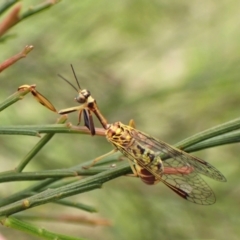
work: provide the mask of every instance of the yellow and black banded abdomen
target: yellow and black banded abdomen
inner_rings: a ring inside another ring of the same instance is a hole
[[[109,126],[106,132],[106,136],[107,140],[115,146],[119,151],[136,165],[138,174],[141,179],[148,184],[154,184],[155,181],[160,179],[163,173],[164,169],[162,161],[159,155],[152,150],[140,143],[132,136],[132,132],[137,130],[135,129],[121,123],[121,122],[117,122]],[[148,183],[152,181],[154,183]]]

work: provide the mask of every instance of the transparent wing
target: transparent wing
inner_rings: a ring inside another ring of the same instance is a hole
[[[164,166],[171,167],[178,169],[179,168],[191,166],[194,168],[193,172],[202,174],[211,178],[215,180],[225,182],[226,179],[221,172],[217,170],[217,169],[207,162],[199,158],[193,156],[181,150],[171,146],[168,144],[162,141],[149,136],[135,129],[131,129],[130,133],[131,133],[132,137],[142,145],[149,148],[159,155],[163,161]],[[185,179],[186,175],[187,174],[183,174]]]
[[[197,173],[203,174],[213,179],[220,181],[226,181],[225,177],[214,167],[210,164],[203,160],[193,156],[185,152],[173,147],[166,143],[158,140],[147,135],[132,128],[130,132],[133,138],[141,145],[151,149],[160,156],[163,161],[164,169],[174,169],[173,173],[163,173],[162,177],[157,175],[150,167],[142,165],[142,161],[135,160],[140,166],[140,167],[144,168],[176,193],[183,198],[194,203],[205,205],[213,204],[215,201],[215,196],[213,191],[208,185]],[[132,160],[134,159],[134,156],[130,155],[128,151],[124,153]]]
[[[155,177],[176,193],[181,197],[187,200],[197,204],[205,205],[209,205],[214,203],[216,199],[213,191],[207,184],[197,173],[192,167],[182,164],[183,165],[178,164],[178,168],[176,168],[175,174],[164,174],[164,172],[162,176],[157,175],[149,166],[143,165],[141,161],[137,159],[128,151],[122,146],[121,151],[125,156],[131,160],[137,165],[136,161],[140,167],[146,170]],[[173,168],[174,162],[169,161],[169,162],[164,161],[164,166],[169,168]],[[186,172],[182,171],[183,166]],[[176,171],[179,169],[179,172]],[[180,172],[181,169],[181,174]]]
[[[199,204],[206,205],[213,204],[215,201],[215,197],[214,193],[210,187],[208,185],[197,173],[193,168],[193,171],[189,173],[185,174],[184,173],[172,174],[163,174],[161,178],[161,181],[179,195],[189,201]],[[174,167],[173,166],[174,164],[170,161],[166,162],[165,160],[164,162],[164,166]]]

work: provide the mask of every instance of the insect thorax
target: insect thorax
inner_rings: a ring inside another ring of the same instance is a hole
[[[107,140],[111,143],[125,156],[129,159],[135,164],[147,169],[149,173],[155,175],[153,176],[158,176],[158,180],[163,172],[163,166],[162,161],[158,154],[157,154],[146,145],[146,146],[141,142],[133,136],[137,134],[132,134],[139,130],[137,130],[129,126],[125,125],[120,122],[115,123],[108,126],[110,127],[106,130],[106,136]]]

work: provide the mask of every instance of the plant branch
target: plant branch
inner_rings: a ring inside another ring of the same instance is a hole
[[[25,58],[29,52],[33,49],[33,46],[31,45],[27,45],[21,52],[13,56],[6,60],[1,64],[0,65],[0,73],[7,68],[22,58]]]
[[[21,200],[0,208],[0,216],[8,216],[15,213],[40,205],[50,202],[54,201],[77,194],[96,189],[101,187],[103,183],[104,183],[120,176],[129,172],[129,166],[125,165],[111,169],[93,176],[88,177],[76,182],[68,184],[64,186],[54,189],[48,189],[23,200]]]
[[[4,226],[19,230],[20,230],[45,239],[49,239],[68,240],[81,240],[81,238],[78,238],[67,236],[60,234],[48,231],[48,230],[34,226],[34,225],[27,223],[17,218],[13,217],[8,217],[0,220],[0,221]]]
[[[44,10],[45,10],[59,2],[61,0],[46,0],[46,1],[36,6],[34,6],[30,7],[27,11],[20,15],[21,5],[20,3],[15,5],[11,10],[7,16],[5,18],[0,24],[0,38],[10,29],[15,25],[27,18]],[[17,1],[10,1],[9,3],[4,5],[0,10],[2,12],[4,11],[15,3]]]
[[[2,14],[9,8],[13,5],[19,1],[17,0],[7,0],[9,1],[5,1],[5,3],[3,3],[0,7],[0,16]]]
[[[20,162],[18,166],[15,168],[15,172],[21,172],[29,162],[43,147],[44,146],[49,142],[54,135],[54,133],[49,133],[45,135],[31,150]],[[66,116],[62,116],[58,119],[57,124],[61,124],[65,123],[67,119]]]
[[[6,126],[0,127],[0,134],[15,135],[28,135],[32,136],[34,132],[34,136],[39,136],[40,133],[65,133],[86,134],[90,135],[91,134],[89,130],[85,127],[80,127],[71,125],[71,123],[67,122],[69,123],[59,125],[59,124],[38,125],[32,125],[12,126]],[[103,136],[105,136],[104,131],[104,129],[100,128],[96,128],[96,135]]]
[[[6,17],[0,24],[0,37],[4,35],[11,27],[18,23],[20,19],[19,17],[19,13],[21,9],[21,4],[19,3],[14,6]],[[7,8],[12,5],[13,2],[12,2],[8,4],[10,5],[5,5],[3,10],[5,11],[6,9]]]
[[[175,145],[176,147],[182,149],[186,149],[190,146],[192,146],[195,144],[203,141],[209,139],[209,142],[211,138],[222,135],[222,134],[229,133],[229,135],[230,135],[232,131],[237,130],[240,128],[240,118],[236,118],[238,119],[235,119],[225,123],[206,130],[192,136],[180,142]],[[228,144],[229,142],[225,141],[227,142],[222,141],[223,144]]]

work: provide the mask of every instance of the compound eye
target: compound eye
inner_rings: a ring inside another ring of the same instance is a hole
[[[90,95],[90,91],[83,89],[85,90],[83,90],[80,92],[79,93],[75,99],[78,103],[86,103],[87,101],[87,100],[91,94]]]
[[[78,102],[81,103],[85,103],[87,99],[84,95],[80,94],[74,99]]]
[[[91,94],[90,91],[86,90],[84,90],[81,92],[83,96],[87,99]]]

